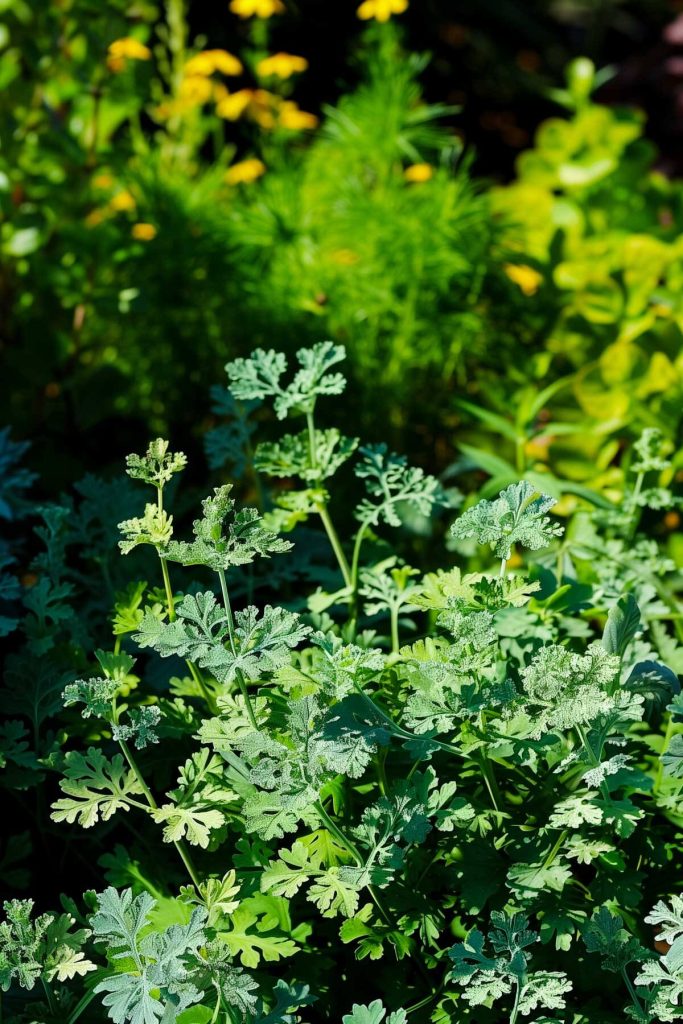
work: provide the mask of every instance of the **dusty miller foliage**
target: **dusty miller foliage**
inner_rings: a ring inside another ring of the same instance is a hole
[[[660,435],[647,429],[632,447],[629,486],[621,505],[598,512],[581,503],[567,524],[554,517],[555,500],[523,479],[484,501],[471,497],[453,523],[458,496],[401,456],[316,424],[317,402],[343,394],[343,347],[327,342],[299,351],[293,374],[281,352],[259,350],[228,365],[229,397],[213,394],[218,407],[237,421],[209,445],[213,466],[230,463],[260,507],[240,504],[231,482],[219,484],[205,497],[189,533],[166,506],[187,460],[160,438],[126,461],[128,474],[151,498],[120,523],[120,549],[133,560],[146,554],[156,581],[130,580],[110,602],[108,641],[84,650],[78,672],[39,660],[84,643],[63,541],[66,517],[52,509],[43,528],[42,585],[14,622],[29,652],[10,666],[9,707],[14,715],[0,737],[7,777],[20,790],[57,778],[50,828],[103,837],[100,890],[65,898],[62,912],[37,912],[30,898],[7,901],[0,927],[0,980],[19,1022],[112,1021],[116,1024],[289,1024],[330,1020],[353,1024],[462,1021],[549,1024],[674,1021],[683,1015],[683,900],[666,888],[673,864],[682,867],[677,835],[683,816],[683,706],[677,674],[683,670],[673,568],[641,530],[642,515],[674,504],[668,451]],[[350,537],[338,533],[336,476],[345,465],[359,481]],[[275,418],[305,425],[259,445],[250,414],[272,406]],[[451,551],[436,572],[417,568],[428,532],[434,549],[449,526]],[[329,546],[319,572],[297,549],[313,532]],[[4,869],[14,880],[22,845],[10,840]],[[477,552],[466,568],[460,552]]]

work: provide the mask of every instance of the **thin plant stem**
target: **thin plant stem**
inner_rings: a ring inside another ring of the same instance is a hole
[[[125,741],[120,739],[119,744],[121,750],[138,782],[151,811],[158,811],[158,805],[146,782],[128,745]],[[195,887],[199,887],[200,881],[188,850],[182,840],[176,840],[173,844],[182,860]]]
[[[163,556],[161,550],[157,548],[162,571],[169,621],[173,622],[176,618],[174,598],[167,561]],[[184,660],[193,679],[199,688],[209,708],[215,714],[219,711],[214,697],[209,690],[199,669],[189,659]],[[157,487],[157,505],[160,513],[163,509],[163,488]]]
[[[516,984],[515,1000],[509,1020],[509,1024],[516,1024],[522,992],[522,987],[517,979]]]
[[[568,834],[567,830],[563,830],[555,843],[548,856],[544,862],[543,867],[545,869],[549,867],[554,861],[559,851],[566,839]]]
[[[235,631],[234,620],[229,595],[225,570],[219,568],[218,573],[220,581],[222,596],[227,619],[229,641],[232,653],[236,658]],[[240,669],[236,669],[236,679],[241,693],[245,702],[245,705],[250,722],[255,730],[258,731],[259,727],[248,692],[248,690],[244,676]]]
[[[624,981],[635,1008],[637,1009],[639,1016],[642,1016],[642,1006],[634,987],[629,977],[625,967],[622,967],[621,972]]]
[[[324,500],[318,500],[316,504],[316,509],[320,517],[341,571],[345,586],[351,590],[352,584],[351,573],[346,556]],[[312,469],[317,469],[316,444],[316,435],[313,412],[309,411],[306,415],[309,444],[309,456]]]
[[[391,648],[393,654],[398,654],[400,649],[399,626],[398,619],[399,613],[399,609],[398,605],[393,605],[390,611],[391,633]]]
[[[662,750],[662,754],[667,751],[673,733],[674,723],[672,714],[670,714],[668,720],[663,742]],[[664,763],[660,755],[655,781],[653,787],[653,796],[657,794],[661,785],[664,771]]]

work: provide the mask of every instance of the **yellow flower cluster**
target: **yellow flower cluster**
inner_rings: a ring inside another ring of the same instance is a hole
[[[216,110],[219,116],[231,121],[236,121],[243,117],[247,117],[266,130],[273,130],[280,128],[297,131],[314,129],[318,123],[317,116],[301,110],[295,102],[286,100],[262,89],[243,89],[226,95],[217,103]]]
[[[230,10],[241,18],[248,18],[254,16],[264,19],[270,18],[274,14],[283,13],[285,9],[284,5],[281,0],[231,0],[230,6]]]
[[[538,290],[543,280],[542,275],[533,268],[526,265],[506,264],[504,270],[509,279],[516,283],[525,296],[533,296]]]
[[[357,9],[357,16],[363,20],[375,19],[379,22],[386,22],[394,15],[398,15],[404,13],[407,9],[409,5],[407,0],[364,0]]]
[[[243,68],[241,61],[228,51],[221,49],[213,49],[200,52],[189,59],[184,66],[183,73],[186,78],[195,77],[208,77],[217,72],[227,76],[241,75]]]
[[[114,41],[109,45],[107,53],[107,66],[113,73],[118,73],[124,70],[128,61],[134,60],[141,61],[150,60],[152,55],[150,49],[138,40],[132,37],[124,37]]]
[[[230,185],[246,184],[254,181],[263,175],[266,171],[266,166],[259,158],[249,158],[232,165],[227,171],[225,175],[225,182]]]
[[[430,180],[433,176],[433,167],[427,163],[419,163],[408,166],[404,171],[405,180],[411,183],[422,183]]]
[[[287,79],[294,74],[305,71],[308,67],[308,61],[303,57],[280,52],[260,60],[256,66],[256,71],[259,77],[265,78],[272,77],[277,77],[281,79]]]
[[[235,76],[242,73],[243,65],[237,57],[223,49],[213,49],[199,52],[187,60],[183,69],[183,75],[175,99],[161,104],[156,110],[156,114],[161,120],[176,115],[181,115],[191,109],[202,106],[212,100],[219,101],[229,93],[223,84],[212,80],[211,76],[216,73],[228,76]]]
[[[134,239],[141,241],[151,241],[157,236],[157,229],[153,224],[144,222],[139,222],[134,224],[131,230],[131,234]]]

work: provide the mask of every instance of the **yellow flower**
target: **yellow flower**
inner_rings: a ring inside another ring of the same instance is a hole
[[[157,236],[157,228],[153,224],[142,222],[140,222],[133,225],[131,232],[133,238],[142,241],[151,241]]]
[[[254,16],[264,19],[271,17],[274,14],[284,12],[285,8],[281,0],[231,0],[230,6],[230,10],[242,18],[246,18]]]
[[[280,52],[259,61],[256,67],[257,74],[261,77],[278,77],[282,79],[288,79],[292,74],[305,71],[308,67],[308,62],[304,57],[292,55],[284,52]]]
[[[90,228],[97,226],[106,220],[108,216],[108,210],[97,208],[88,213],[85,219],[86,226]]]
[[[374,19],[380,22],[386,22],[390,19],[392,15],[397,15],[406,11],[408,7],[408,0],[364,0],[357,9],[357,16],[363,20],[367,20]]]
[[[188,77],[197,76],[209,76],[216,72],[231,76],[242,74],[243,67],[239,59],[227,51],[220,49],[201,51],[187,61],[184,68],[184,75]]]
[[[278,123],[283,128],[295,131],[308,130],[315,129],[318,124],[318,118],[313,114],[303,111],[298,108],[297,104],[292,101],[285,101],[281,105]]]
[[[252,182],[261,176],[266,172],[266,166],[259,158],[250,158],[234,164],[228,169],[225,175],[225,181],[230,185],[234,185],[248,183]]]
[[[110,209],[116,212],[126,212],[134,210],[136,206],[135,200],[131,193],[125,190],[122,190],[112,197],[109,203]]]
[[[106,190],[110,188],[114,185],[114,178],[108,172],[99,172],[92,180],[92,186],[97,189]]]
[[[108,46],[107,66],[114,72],[119,72],[124,69],[128,60],[146,61],[151,59],[152,54],[149,48],[133,37],[125,37],[114,41]]]
[[[216,111],[219,116],[234,122],[244,115],[249,117],[265,129],[272,129],[276,123],[274,114],[280,99],[265,90],[242,89],[234,93],[230,93],[220,99],[216,106]]]
[[[520,290],[527,296],[532,296],[537,292],[543,280],[542,275],[534,269],[526,265],[505,264],[504,270],[509,279],[519,286]]]
[[[433,176],[434,171],[431,165],[427,163],[418,163],[408,166],[404,171],[404,177],[408,182],[415,183],[422,183],[430,180]]]
[[[183,78],[178,89],[178,101],[180,110],[195,106],[199,106],[207,102],[213,96],[213,84],[209,79],[201,77],[195,75],[191,77]]]

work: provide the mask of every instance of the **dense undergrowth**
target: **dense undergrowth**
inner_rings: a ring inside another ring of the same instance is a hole
[[[343,409],[343,349],[326,341],[299,352],[293,373],[283,355],[267,349],[229,363],[227,405],[241,413],[210,447],[229,459],[242,492],[258,494],[258,508],[235,500],[233,484],[220,484],[191,511],[183,497],[185,458],[159,439],[126,461],[129,482],[86,480],[75,502],[43,508],[36,553],[21,595],[7,556],[3,628],[13,642],[2,705],[13,716],[2,731],[3,783],[29,827],[6,839],[1,872],[15,893],[32,881],[41,899],[12,898],[0,928],[0,969],[8,1021],[217,1022],[535,1021],[670,1021],[681,1016],[683,919],[680,896],[683,765],[679,575],[653,537],[652,524],[678,506],[669,445],[657,429],[647,428],[623,456],[623,492],[615,503],[586,488],[563,520],[555,517],[556,500],[527,479],[511,483],[490,499],[462,495],[388,450],[318,425],[319,406]],[[23,452],[6,439],[3,514],[19,526],[31,477],[19,468]],[[248,417],[271,409],[282,428],[274,441],[260,443]],[[28,879],[24,862],[29,836],[44,845],[46,877]],[[339,534],[336,511],[356,492],[352,526]]]

